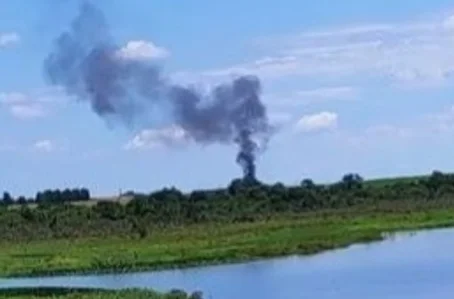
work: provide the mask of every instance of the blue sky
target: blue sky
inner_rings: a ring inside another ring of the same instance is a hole
[[[164,62],[168,74],[175,80],[207,86],[228,80],[231,76],[246,73],[259,75],[264,86],[263,99],[267,105],[270,118],[280,129],[258,161],[258,175],[264,182],[296,183],[307,176],[319,181],[334,181],[347,172],[357,172],[366,177],[375,177],[425,173],[436,169],[453,171],[454,129],[454,2],[445,0],[298,1],[294,0],[268,1],[219,1],[197,0],[181,2],[137,0],[96,1],[105,11],[115,37],[125,53],[135,59],[158,59]],[[185,190],[223,186],[242,174],[235,162],[236,147],[215,145],[203,147],[177,139],[178,128],[146,128],[141,132],[130,132],[121,127],[111,128],[93,113],[87,104],[69,99],[60,88],[47,84],[43,77],[42,62],[51,48],[53,40],[77,13],[77,1],[40,1],[17,0],[0,2],[0,163],[3,169],[0,176],[0,188],[19,194],[32,195],[40,189],[86,186],[95,194],[108,195],[127,189],[146,191],[166,186],[175,186]],[[168,147],[162,142],[170,140],[179,146]]]

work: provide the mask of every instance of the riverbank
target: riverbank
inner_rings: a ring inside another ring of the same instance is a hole
[[[78,288],[80,289],[60,288],[16,288],[14,289],[6,289],[0,290],[0,299],[6,298],[11,299],[33,299],[35,298],[46,299],[115,299],[119,298],[126,299],[202,299],[201,294],[196,293],[192,294],[186,294],[185,292],[176,290],[166,294],[163,294],[147,290],[129,290],[113,291],[98,289],[86,289]]]
[[[261,258],[275,257],[293,254],[310,254],[332,249],[344,247],[356,243],[382,240],[384,233],[406,230],[448,227],[454,226],[454,208],[437,207],[410,211],[402,210],[398,212],[350,210],[346,211],[309,213],[296,215],[288,215],[251,223],[213,224],[195,225],[154,231],[145,239],[131,238],[80,239],[37,241],[0,244],[2,251],[0,258],[0,276],[7,277],[100,273],[113,272],[117,273],[137,271],[177,268],[255,260]]]

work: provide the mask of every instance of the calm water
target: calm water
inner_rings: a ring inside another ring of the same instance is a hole
[[[454,230],[423,231],[413,235],[400,235],[383,242],[366,245],[356,245],[346,249],[333,251],[309,257],[293,257],[234,265],[209,267],[194,269],[133,274],[33,279],[0,280],[0,287],[45,285],[50,286],[81,286],[114,288],[147,287],[163,291],[178,288],[188,291],[202,290],[207,299],[234,299],[249,298],[271,299],[320,298],[353,299],[375,298],[398,299],[409,298],[414,299],[453,298],[454,290]]]

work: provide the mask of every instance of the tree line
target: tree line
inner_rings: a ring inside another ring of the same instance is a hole
[[[37,193],[35,197],[33,198],[22,196],[15,198],[7,191],[3,192],[3,195],[1,199],[1,204],[6,206],[14,204],[40,203],[61,203],[70,202],[87,201],[91,199],[90,192],[87,188],[75,188],[73,189],[67,189],[61,190],[57,189],[53,190],[45,190]]]
[[[207,223],[223,223],[261,221],[284,215],[299,215],[303,217],[308,213],[318,213],[322,216],[327,213],[349,213],[373,211],[380,211],[389,213],[441,207],[454,207],[454,175],[436,171],[424,178],[404,180],[399,179],[382,182],[365,181],[359,174],[347,174],[339,182],[332,184],[318,184],[309,179],[305,179],[297,186],[286,186],[282,183],[266,184],[255,181],[234,180],[225,188],[209,190],[195,190],[189,193],[184,193],[175,188],[166,188],[147,194],[133,194],[133,199],[125,203],[113,200],[107,201],[95,201],[89,205],[72,205],[72,201],[78,199],[89,200],[89,190],[75,192],[42,191],[36,208],[30,205],[12,206],[3,205],[0,209],[0,234],[4,240],[23,240],[49,238],[73,238],[118,236],[133,237],[146,237],[154,231],[171,227]]]

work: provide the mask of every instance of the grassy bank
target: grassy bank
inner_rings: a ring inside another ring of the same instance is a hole
[[[124,299],[199,299],[203,297],[196,293],[190,295],[178,290],[165,294],[157,293],[152,291],[140,290],[132,290],[112,291],[97,289],[80,289],[58,288],[19,288],[17,289],[8,289],[0,290],[0,299],[6,298],[11,299],[31,299],[36,298],[45,299],[49,298],[58,299],[115,299],[119,298]]]
[[[426,210],[421,209],[409,211],[401,210],[397,212],[362,210],[329,211],[276,217],[271,220],[248,223],[194,225],[160,230],[152,233],[145,239],[108,238],[96,239],[51,240],[0,244],[2,251],[0,258],[0,276],[22,276],[51,275],[75,273],[123,272],[224,263],[242,261],[293,254],[308,254],[330,249],[343,247],[354,243],[380,240],[384,232],[413,229],[445,227],[454,226],[454,208],[433,207]]]

